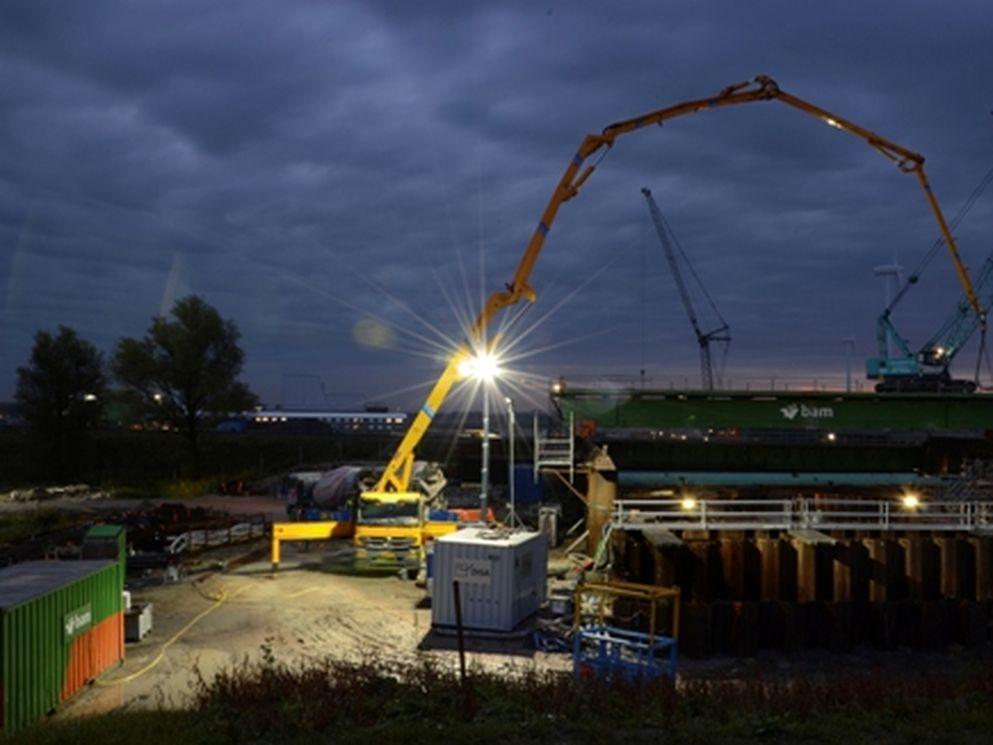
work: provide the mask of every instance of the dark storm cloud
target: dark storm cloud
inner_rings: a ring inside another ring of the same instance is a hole
[[[989,12],[983,3],[960,3],[952,14],[926,4],[666,3],[436,3],[188,2],[5,2],[0,17],[0,399],[12,394],[15,367],[26,359],[35,330],[67,323],[108,351],[119,336],[141,334],[150,318],[186,292],[198,292],[238,322],[245,336],[250,380],[266,399],[277,398],[283,373],[318,373],[333,387],[376,396],[438,375],[441,355],[424,340],[460,334],[446,294],[466,308],[509,278],[554,185],[583,135],[620,118],[705,95],[758,73],[770,73],[787,89],[926,155],[935,190],[952,215],[990,164],[993,61],[987,53]],[[521,321],[525,328],[589,281],[527,338],[531,348],[583,339],[526,362],[539,374],[637,372],[643,354],[653,374],[693,375],[696,350],[638,190],[649,185],[734,330],[730,368],[740,375],[834,375],[843,370],[842,336],[857,335],[860,355],[869,354],[883,291],[871,268],[898,256],[909,267],[925,252],[937,233],[917,185],[862,143],[774,102],[687,117],[619,141],[579,197],[563,207],[533,279],[541,300]],[[959,295],[946,257],[940,255],[899,318],[909,337],[922,341]],[[987,197],[958,230],[963,254],[974,268],[983,260],[993,216]],[[395,325],[398,345],[392,352],[358,343],[352,329],[364,317]],[[416,395],[392,399],[410,407]]]

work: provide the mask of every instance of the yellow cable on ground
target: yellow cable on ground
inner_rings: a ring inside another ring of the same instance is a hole
[[[296,592],[289,595],[285,596],[285,599],[293,599],[301,596],[308,593],[320,590],[321,588],[317,586],[312,586]]]
[[[253,585],[245,585],[230,593],[226,591],[222,592],[213,604],[196,616],[178,631],[169,639],[163,643],[156,657],[147,665],[141,669],[124,677],[111,680],[96,680],[96,684],[100,686],[110,686],[122,684],[133,680],[143,675],[155,667],[164,658],[166,650],[199,621],[222,605],[226,601],[242,593]]]

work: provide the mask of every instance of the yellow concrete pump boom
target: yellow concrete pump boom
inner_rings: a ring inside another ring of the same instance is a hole
[[[609,125],[599,134],[589,134],[583,140],[557,185],[528,244],[512,280],[505,288],[490,295],[470,330],[467,342],[457,349],[410,426],[374,490],[369,495],[408,491],[415,449],[459,376],[459,365],[483,344],[485,330],[499,310],[525,299],[532,303],[537,295],[529,283],[530,276],[561,205],[575,196],[596,168],[596,164],[587,165],[581,172],[584,162],[597,152],[609,150],[619,136],[680,116],[725,106],[761,101],[778,100],[820,119],[829,125],[859,137],[896,164],[902,172],[915,174],[934,216],[970,304],[985,325],[986,316],[960,257],[956,244],[924,172],[924,157],[830,112],[782,91],[774,80],[765,75],[729,86],[713,97],[688,101]]]

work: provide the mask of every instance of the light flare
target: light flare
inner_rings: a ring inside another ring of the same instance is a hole
[[[458,369],[459,375],[463,378],[475,378],[486,383],[491,383],[503,372],[497,355],[492,352],[481,352],[460,362]]]
[[[901,498],[901,503],[903,507],[909,510],[917,510],[921,505],[921,501],[919,496],[914,493],[906,493]]]

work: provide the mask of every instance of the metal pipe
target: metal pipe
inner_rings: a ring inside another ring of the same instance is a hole
[[[488,505],[489,487],[489,419],[490,415],[489,404],[489,394],[484,381],[483,389],[482,451],[480,501],[480,522],[486,523]]]
[[[650,471],[628,470],[618,472],[618,483],[619,487],[657,489],[687,487],[702,487],[787,486],[859,486],[863,487],[882,486],[908,486],[916,488],[934,487],[939,489],[946,483],[941,477],[922,475],[911,472],[798,472],[692,471]]]
[[[515,527],[517,519],[516,515],[515,492],[515,412],[512,398],[506,397],[505,402],[508,408],[508,427],[509,431],[508,444],[508,483],[510,503],[510,510],[509,521],[512,528]]]

